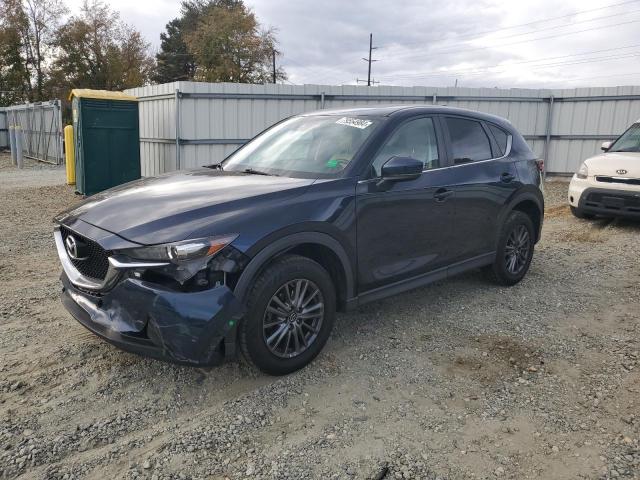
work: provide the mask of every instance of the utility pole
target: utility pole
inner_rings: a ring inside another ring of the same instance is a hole
[[[272,76],[273,84],[276,84],[276,52],[274,48],[272,51]]]
[[[372,50],[374,50],[378,48],[379,47],[373,47],[372,38],[372,33],[370,33],[369,52],[368,59],[363,57],[362,59],[367,62],[368,62],[368,73],[367,86],[371,86],[371,66],[372,62],[375,62],[379,60],[373,59],[372,58]]]

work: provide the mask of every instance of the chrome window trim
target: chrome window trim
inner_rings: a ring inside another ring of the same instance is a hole
[[[483,160],[473,161],[457,165],[452,165],[445,167],[438,167],[440,168],[426,170],[427,172],[430,171],[439,170],[448,168],[452,168],[463,167],[487,162],[501,160],[506,158],[510,155],[512,146],[512,136],[513,135],[509,134],[507,140],[507,146],[505,154],[499,157],[492,158]]]
[[[94,291],[106,290],[112,287],[119,278],[121,270],[133,268],[149,268],[169,265],[165,262],[139,262],[141,261],[130,262],[111,256],[108,257],[109,265],[106,276],[103,280],[95,279],[82,274],[72,263],[67,254],[59,227],[55,227],[54,236],[57,252],[64,271],[72,284],[81,288]]]
[[[463,167],[488,162],[502,160],[506,158],[510,155],[512,147],[512,135],[508,134],[507,142],[507,146],[505,154],[499,157],[488,159],[470,162],[457,165],[452,165],[423,170],[422,173],[426,173],[445,169]],[[376,177],[367,179],[359,180],[358,183],[366,183],[372,180],[378,180],[382,177]]]

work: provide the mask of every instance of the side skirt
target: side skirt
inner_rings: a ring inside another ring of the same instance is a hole
[[[495,261],[496,252],[491,253],[480,255],[467,260],[450,265],[418,276],[403,280],[381,287],[367,291],[354,298],[348,300],[346,306],[347,311],[353,310],[367,303],[379,300],[427,285],[439,280],[454,276],[466,271],[490,265]]]

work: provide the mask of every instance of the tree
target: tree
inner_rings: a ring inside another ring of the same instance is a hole
[[[131,88],[141,86],[149,82],[154,70],[154,63],[152,58],[149,54],[149,43],[144,40],[141,33],[127,25],[123,25],[121,32],[121,40],[119,45],[111,58],[113,69],[112,74],[115,79],[119,79],[121,86],[117,89]]]
[[[38,100],[46,100],[43,90],[46,74],[44,68],[45,59],[50,56],[54,41],[56,30],[62,17],[66,12],[66,8],[61,0],[24,0],[23,4],[28,21],[28,30],[26,34],[27,37],[25,43],[27,47],[29,63],[35,71],[35,86]]]
[[[3,84],[10,82],[19,82],[11,85],[15,91],[19,91],[24,96],[23,100],[38,101],[47,99],[49,92],[45,92],[45,86],[49,73],[47,60],[53,53],[56,27],[67,10],[61,0],[1,0],[0,9],[0,24],[2,31],[0,37],[0,49],[3,57],[0,61],[0,76]]]
[[[21,34],[22,23],[27,21],[26,16],[20,15],[24,12],[19,8],[21,3],[5,1],[0,4],[0,106],[10,105],[23,102],[28,99],[29,89],[29,73],[26,67],[26,61],[22,55],[24,51]]]
[[[200,18],[205,15],[207,9],[215,5],[227,5],[237,0],[183,0],[181,7],[181,16],[169,22],[166,26],[166,32],[161,32],[161,50],[156,56],[156,69],[153,80],[158,83],[164,83],[183,80],[194,80],[196,67],[194,57],[187,47],[184,36],[195,29]]]
[[[56,82],[72,88],[76,87],[115,90],[120,90],[142,85],[149,80],[153,67],[153,61],[148,53],[148,45],[143,39],[140,33],[121,21],[118,14],[110,9],[108,5],[96,0],[90,3],[85,0],[79,16],[72,17],[58,30],[56,41],[59,53],[53,64]]]
[[[161,52],[156,55],[157,66],[153,81],[162,82],[185,80],[227,81],[249,83],[272,82],[272,57],[277,54],[274,30],[261,30],[254,13],[245,6],[242,0],[191,0],[182,2],[181,16],[167,24],[166,33],[161,34]],[[287,78],[281,67],[277,72],[277,79]]]
[[[153,80],[158,83],[164,83],[182,80],[192,80],[195,73],[195,65],[193,57],[188,51],[183,36],[183,21],[180,19],[174,19],[166,25],[166,32],[161,33],[161,50],[156,56],[156,69],[153,76]]]
[[[270,30],[261,30],[254,14],[240,0],[227,5],[215,5],[207,9],[206,13],[198,22],[195,30],[186,35],[186,42],[196,61],[196,79],[214,82],[263,83],[272,82],[272,58],[276,55],[274,31]],[[284,72],[280,71],[275,74],[283,79]]]

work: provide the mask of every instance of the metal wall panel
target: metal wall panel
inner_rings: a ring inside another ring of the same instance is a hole
[[[22,129],[23,139],[22,143],[24,156],[45,162],[57,164],[64,164],[63,147],[63,130],[60,100],[50,100],[52,101],[32,103],[5,107],[7,125],[18,126]]]
[[[0,148],[9,148],[8,129],[7,116],[5,110],[6,109],[0,109]]]
[[[180,168],[190,168],[219,162],[245,141],[276,122],[291,115],[315,110],[364,106],[400,104],[445,105],[482,111],[509,119],[525,137],[534,152],[541,157],[546,156],[547,172],[565,174],[573,173],[584,159],[600,152],[599,146],[602,141],[614,138],[640,117],[640,87],[616,87],[547,90],[515,89],[426,87],[293,85],[256,85],[221,83],[176,82],[133,89],[126,91],[140,98],[141,159],[143,176],[154,175]]]
[[[175,91],[177,87],[177,83],[156,85],[131,89],[127,92],[141,99],[139,106],[139,116],[141,167],[141,175],[146,176],[157,175],[177,169],[175,141],[176,123],[176,110]]]

